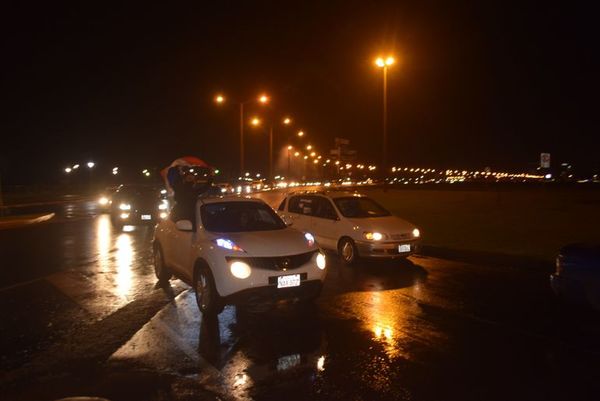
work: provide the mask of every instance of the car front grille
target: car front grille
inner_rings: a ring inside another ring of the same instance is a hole
[[[319,251],[313,251],[301,254],[276,257],[226,257],[227,262],[236,260],[244,262],[251,266],[253,268],[257,268],[266,270],[285,271],[298,268],[312,260],[310,259]]]
[[[410,233],[404,233],[400,234],[392,234],[391,237],[392,240],[400,240],[411,239],[412,237]]]

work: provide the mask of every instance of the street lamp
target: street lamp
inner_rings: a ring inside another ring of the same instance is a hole
[[[286,125],[290,125],[292,121],[290,117],[285,117],[283,120],[283,124]]]
[[[87,167],[91,169],[95,166],[95,163],[92,161],[91,161],[87,163]]]
[[[392,56],[387,56],[386,58],[378,57],[375,61],[376,66],[383,69],[383,125],[383,138],[382,151],[383,171],[386,171],[387,161],[387,95],[387,73],[388,67],[395,63],[395,58]]]
[[[244,172],[244,123],[244,105],[253,101],[256,99],[250,99],[245,101],[239,102],[240,120],[239,119],[240,135],[240,174]],[[264,105],[268,103],[270,99],[266,94],[261,94],[256,100],[259,103]],[[225,97],[221,94],[217,94],[214,99],[216,104],[221,105],[225,103]]]
[[[302,137],[304,136],[304,132],[303,131],[299,131],[297,134],[298,137]]]

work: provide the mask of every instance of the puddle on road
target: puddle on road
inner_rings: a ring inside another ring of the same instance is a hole
[[[117,230],[111,224],[109,215],[103,214],[93,220],[93,224],[84,226],[67,226],[59,256],[67,269],[48,276],[47,280],[86,310],[96,319],[100,319],[114,312],[153,288],[156,282],[153,270],[151,244],[152,229],[147,227],[134,227],[126,232]],[[178,281],[175,285],[182,285]]]

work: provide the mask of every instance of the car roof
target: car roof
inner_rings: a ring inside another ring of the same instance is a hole
[[[225,195],[221,196],[216,196],[212,197],[200,198],[198,199],[204,204],[210,204],[228,202],[249,202],[260,203],[264,204],[265,203],[262,199],[254,198],[249,196],[235,195]]]
[[[357,192],[345,191],[330,191],[306,190],[304,191],[297,191],[289,193],[287,196],[306,195],[319,195],[329,197],[333,199],[337,198],[350,197],[365,197],[365,195]]]

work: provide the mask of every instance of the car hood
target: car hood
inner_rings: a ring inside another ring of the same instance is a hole
[[[395,216],[387,216],[383,217],[361,218],[348,219],[353,224],[357,231],[375,231],[387,234],[396,234],[411,233],[416,226],[405,220]]]
[[[263,256],[271,257],[293,255],[300,254],[316,250],[319,248],[314,244],[310,247],[303,233],[290,227],[278,230],[215,234],[215,238],[226,238],[231,240],[245,251],[248,256],[265,257]]]

